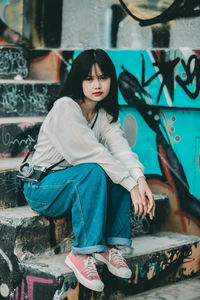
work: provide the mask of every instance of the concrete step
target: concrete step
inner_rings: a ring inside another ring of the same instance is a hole
[[[40,255],[44,253],[49,254],[62,253],[67,251],[70,249],[74,239],[72,230],[71,217],[70,213],[64,218],[47,218],[35,212],[28,206],[25,206],[9,208],[0,210],[0,236],[2,236],[1,245],[5,249],[13,249],[16,256],[20,259],[27,259],[27,257]],[[155,217],[152,221],[148,218],[143,219],[136,217],[132,213],[132,236],[140,236],[160,231],[164,219],[160,219],[160,215],[166,215],[166,208],[168,201],[166,197],[159,195],[155,195],[156,203],[156,216],[159,215],[159,217]]]
[[[26,206],[4,209],[0,209],[0,225],[1,247],[4,251],[13,251],[16,256],[20,259],[25,259],[28,257],[41,254],[45,252],[51,253],[55,253],[63,248],[63,246],[58,244],[62,241],[66,244],[65,240],[66,236],[70,234],[72,230],[71,229],[70,216],[68,216],[65,218],[55,218],[57,219],[46,218],[40,214],[33,211],[28,205],[24,205]],[[60,247],[58,251],[55,249]],[[69,219],[67,223],[67,221],[67,217]]]
[[[20,158],[1,159],[0,164],[0,212],[2,208],[3,209],[13,207],[21,206],[26,204],[26,202],[23,193],[23,189],[22,182],[16,177],[17,173],[17,170],[22,160],[21,156]]]
[[[131,269],[133,274],[131,280],[124,280],[116,277],[109,273],[106,266],[101,264],[98,265],[99,274],[105,285],[104,292],[100,293],[92,292],[78,283],[72,271],[66,266],[64,262],[66,254],[60,254],[49,256],[35,257],[27,261],[19,262],[20,278],[12,291],[13,300],[17,294],[22,300],[25,294],[28,299],[35,299],[39,300],[48,299],[114,299],[120,299],[155,287],[185,279],[195,275],[199,271],[200,259],[200,238],[182,234],[161,232],[156,234],[137,237],[133,239],[134,252],[131,256],[127,257],[128,264]],[[5,284],[9,286],[9,278],[3,279]]]
[[[1,48],[0,49],[0,78],[7,79],[13,79],[18,77],[21,78],[27,78],[29,74],[29,55],[28,51],[24,48],[8,47],[3,47]]]
[[[178,283],[169,284],[165,286],[153,289],[146,292],[140,293],[136,295],[123,298],[123,300],[147,300],[151,299],[160,300],[160,299],[167,300],[199,300],[200,298],[200,276],[195,276],[197,277],[177,282]]]
[[[169,204],[169,200],[166,195],[154,193],[154,198],[156,205],[155,216],[152,222],[147,216],[143,219],[142,219],[134,214],[134,210],[131,211],[131,219],[132,235],[133,237],[145,235],[151,233],[156,233],[162,231],[164,225],[170,210]]]
[[[5,117],[42,116],[46,115],[47,111],[45,105],[46,101],[51,97],[55,96],[57,94],[59,87],[59,83],[52,82],[46,81],[35,81],[29,80],[25,81],[25,80],[21,81],[13,80],[0,80],[0,117]]]

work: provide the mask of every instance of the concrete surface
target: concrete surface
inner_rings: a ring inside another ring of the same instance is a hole
[[[195,278],[181,281],[180,282],[169,285],[167,285],[163,287],[153,289],[149,291],[138,294],[139,295],[129,296],[122,299],[125,300],[148,300],[152,299],[163,300],[199,300],[200,298],[200,276]]]

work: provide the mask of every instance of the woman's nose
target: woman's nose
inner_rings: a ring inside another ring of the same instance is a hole
[[[95,88],[99,88],[101,85],[101,83],[99,79],[97,78],[95,78],[94,81],[94,86]]]

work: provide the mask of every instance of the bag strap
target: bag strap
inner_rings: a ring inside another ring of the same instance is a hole
[[[34,146],[35,146],[37,141],[36,140],[34,144],[33,142],[33,144],[26,155],[22,163],[26,162],[26,161],[28,158],[30,154],[30,153],[35,151]],[[52,169],[64,161],[66,159],[63,159],[58,162],[54,164],[46,169],[48,171],[52,170]],[[91,127],[91,131],[93,129],[97,119],[98,115],[98,109],[96,115],[96,116],[94,121]]]
[[[91,127],[91,131],[93,129],[97,119],[98,115],[98,109],[96,115],[96,116],[94,121]]]
[[[34,146],[35,146],[37,141],[35,141],[32,145],[25,157],[22,162],[22,163],[26,162],[26,161],[28,158],[30,154],[30,153],[35,151]]]

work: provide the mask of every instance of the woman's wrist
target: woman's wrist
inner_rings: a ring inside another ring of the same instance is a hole
[[[137,183],[144,181],[146,181],[146,180],[145,176],[140,176],[139,178],[138,176]]]

